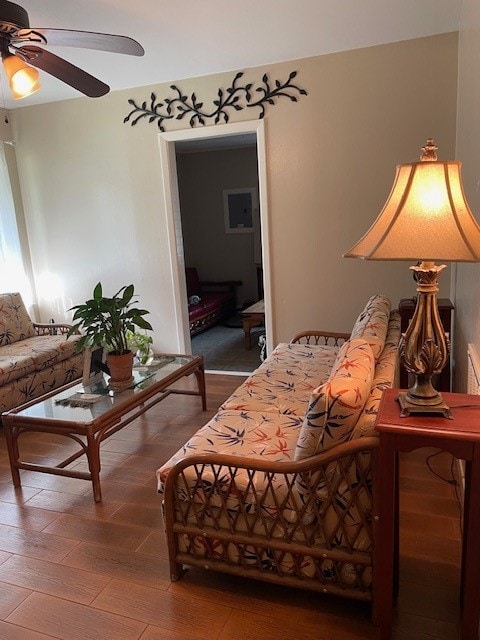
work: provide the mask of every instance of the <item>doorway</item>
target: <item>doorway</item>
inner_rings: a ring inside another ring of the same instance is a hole
[[[185,282],[185,266],[193,266],[186,264],[186,256],[190,259],[192,254],[188,246],[189,231],[183,227],[179,186],[179,177],[180,171],[177,153],[194,154],[211,153],[218,149],[220,153],[230,147],[245,149],[255,144],[257,156],[259,223],[258,247],[260,255],[257,259],[262,268],[255,276],[255,295],[252,291],[252,282],[243,291],[241,303],[249,302],[252,296],[258,300],[258,286],[260,278],[265,308],[265,328],[268,351],[272,342],[272,328],[268,212],[266,198],[266,174],[264,128],[263,120],[204,128],[178,131],[160,134],[160,145],[163,181],[165,192],[165,208],[172,272],[172,277],[179,352],[192,353],[192,342],[189,329],[187,289]],[[237,327],[240,336],[243,344],[243,330]],[[196,221],[197,225],[202,223],[201,215]],[[243,187],[253,185],[239,185]],[[253,240],[252,233],[249,240]]]

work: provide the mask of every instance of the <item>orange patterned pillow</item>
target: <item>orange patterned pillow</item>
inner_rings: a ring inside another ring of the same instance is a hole
[[[374,355],[371,347],[366,340],[357,338],[344,343],[338,355],[336,363],[328,380],[312,392],[307,411],[297,443],[294,460],[299,460],[327,450],[349,439],[353,429],[370,393],[375,367]]]

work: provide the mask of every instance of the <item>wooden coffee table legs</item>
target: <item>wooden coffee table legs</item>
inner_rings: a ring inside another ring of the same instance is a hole
[[[20,469],[28,470],[82,479],[91,481],[95,502],[100,502],[102,498],[100,482],[100,444],[101,438],[98,433],[74,433],[71,429],[69,433],[51,428],[35,428],[32,424],[25,427],[11,424],[7,416],[4,420],[5,433],[13,483],[16,488],[21,487]],[[43,432],[66,436],[72,439],[80,445],[81,449],[54,467],[28,462],[20,459],[18,439],[23,432]],[[86,455],[89,472],[65,468],[81,456]],[[86,436],[86,442],[80,439],[80,435]]]

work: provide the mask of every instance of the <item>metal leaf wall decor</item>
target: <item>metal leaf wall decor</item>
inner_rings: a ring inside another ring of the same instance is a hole
[[[238,83],[245,73],[239,71],[235,76],[230,86],[226,89],[218,88],[217,97],[213,102],[214,107],[210,112],[204,108],[204,102],[199,100],[194,92],[190,97],[186,95],[175,85],[171,85],[171,89],[175,92],[174,96],[158,100],[156,94],[151,92],[150,103],[144,102],[139,106],[132,98],[127,102],[134,107],[124,119],[124,123],[130,123],[132,127],[145,117],[150,124],[156,121],[159,131],[165,131],[165,123],[171,120],[181,120],[189,116],[190,127],[207,124],[212,119],[216,125],[221,122],[228,123],[230,110],[240,111],[245,108],[250,108],[254,107],[259,109],[259,118],[263,118],[267,105],[275,105],[278,98],[285,97],[294,102],[298,101],[298,95],[307,95],[307,91],[295,85],[292,81],[298,73],[293,70],[285,82],[276,79],[272,86],[266,73],[262,78],[262,84],[255,88],[253,83]]]

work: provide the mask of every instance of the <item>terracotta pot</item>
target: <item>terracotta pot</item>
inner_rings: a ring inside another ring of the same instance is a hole
[[[108,353],[106,359],[107,365],[109,369],[111,377],[111,381],[116,382],[128,382],[132,379],[133,357],[133,352],[129,351],[120,355]]]

